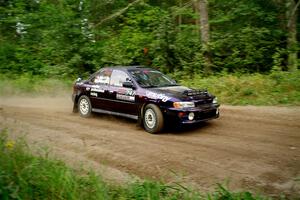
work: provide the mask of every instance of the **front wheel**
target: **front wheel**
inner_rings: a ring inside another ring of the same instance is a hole
[[[80,97],[78,101],[78,108],[79,112],[82,117],[89,117],[91,115],[91,111],[92,109],[90,99],[86,96],[84,95]]]
[[[164,121],[164,119],[161,110],[156,105],[152,104],[148,104],[145,108],[143,119],[143,124],[146,131],[150,133],[157,133],[161,131],[163,127]]]

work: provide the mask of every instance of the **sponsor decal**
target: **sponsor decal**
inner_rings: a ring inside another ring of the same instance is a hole
[[[93,85],[91,89],[89,90],[92,92],[99,92],[104,93],[104,90],[99,87],[101,86],[97,85]]]
[[[131,96],[135,96],[136,92],[133,90],[127,90],[126,93],[126,95]]]
[[[91,92],[90,95],[93,96],[97,97],[97,93],[95,92]]]
[[[130,96],[121,94],[117,94],[116,97],[118,99],[126,101],[135,101],[135,97],[134,96]]]
[[[134,90],[130,89],[131,90],[125,89],[119,89],[117,93],[120,94],[130,96],[135,96],[136,94],[136,92]]]
[[[166,102],[172,98],[165,96],[162,98],[163,103],[164,102]]]
[[[169,97],[164,94],[152,92],[147,91],[146,94],[147,97],[153,99],[160,99],[164,102],[165,102],[171,99],[171,97]]]
[[[133,101],[131,102],[135,101],[135,99],[136,91],[135,91],[131,89],[127,89],[121,88],[119,89],[118,89],[116,97],[116,99],[127,101]]]
[[[119,88],[121,89],[118,89],[117,93],[120,94],[124,94],[125,95],[127,90],[123,88]]]
[[[104,93],[104,90],[99,88],[93,88],[92,87],[91,92],[99,92]]]
[[[94,82],[97,83],[105,84],[109,84],[110,78],[109,76],[96,76]]]

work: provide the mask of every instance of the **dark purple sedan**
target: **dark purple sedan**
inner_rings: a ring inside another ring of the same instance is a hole
[[[116,115],[135,119],[142,124],[146,131],[152,133],[157,133],[161,131],[167,121],[168,122],[179,124],[193,124],[219,117],[219,105],[216,97],[210,94],[205,90],[197,90],[178,85],[175,81],[162,73],[154,69],[137,66],[131,66],[129,67],[110,67],[101,69],[95,73],[87,80],[78,79],[74,85],[74,91],[72,97],[74,104],[74,112],[78,111],[82,117],[89,117],[93,112]]]

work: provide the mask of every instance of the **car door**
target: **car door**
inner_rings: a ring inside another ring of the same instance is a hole
[[[116,69],[112,71],[110,82],[109,91],[109,98],[111,101],[110,105],[111,107],[111,111],[127,114],[132,115],[138,115],[138,110],[137,97],[135,88],[129,88],[123,87],[123,83],[126,82],[131,81],[129,76],[126,72],[121,70]]]
[[[87,87],[86,90],[89,90],[89,97],[91,101],[92,107],[94,108],[107,110],[107,104],[110,103],[109,98],[109,86],[110,78],[112,70],[110,69],[104,69],[99,72],[93,75],[89,82],[90,82],[90,87]]]

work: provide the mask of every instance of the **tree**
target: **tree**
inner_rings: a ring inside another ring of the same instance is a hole
[[[0,0],[0,73],[16,75],[26,73],[48,76],[77,74],[84,72],[91,72],[104,65],[148,65],[168,73],[174,73],[179,75],[208,74],[222,71],[248,73],[258,72],[268,73],[275,64],[291,71],[297,69],[298,62],[297,56],[300,27],[296,22],[300,0],[272,0],[268,1],[254,0],[150,0],[51,0]]]
[[[211,72],[211,59],[209,45],[210,34],[209,29],[209,25],[208,8],[208,4],[207,0],[199,0],[198,4],[199,6],[200,25],[201,40],[203,48],[203,53],[205,60],[204,73],[206,74],[210,74]]]
[[[286,12],[288,36],[287,39],[288,61],[288,69],[289,71],[293,71],[297,70],[298,66],[297,49],[298,49],[297,44],[297,15],[298,9],[300,2],[300,0],[297,2],[294,0],[286,0],[286,6],[287,12]]]

